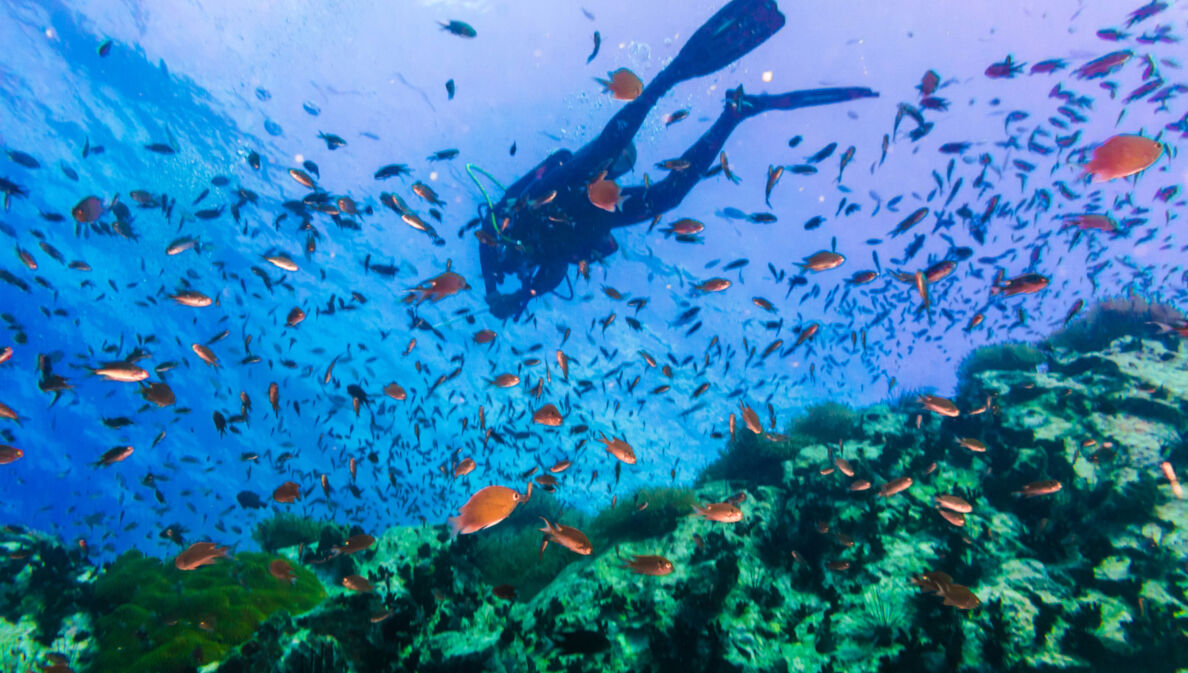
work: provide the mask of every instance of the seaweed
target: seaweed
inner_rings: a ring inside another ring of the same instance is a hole
[[[1173,306],[1135,294],[1099,301],[1087,310],[1082,317],[1068,324],[1061,330],[1048,337],[1047,343],[1054,347],[1067,349],[1079,352],[1090,352],[1105,349],[1116,339],[1128,336],[1150,336],[1159,331],[1154,323],[1171,324],[1183,323],[1185,315]]]
[[[806,408],[792,423],[790,434],[794,437],[805,438],[813,443],[830,444],[857,437],[860,429],[859,416],[849,405],[830,401],[817,404]]]
[[[294,565],[295,582],[281,581],[269,574],[270,555],[245,552],[230,560],[187,572],[132,550],[117,558],[96,581],[94,595],[95,629],[100,650],[91,668],[94,673],[179,673],[224,658],[230,649],[250,638],[257,626],[275,611],[304,612],[318,605],[327,593],[310,570]]]
[[[681,518],[691,514],[693,505],[699,503],[693,490],[687,488],[657,487],[640,489],[629,497],[621,500],[616,506],[603,509],[594,519],[586,532],[597,549],[607,548],[621,542],[640,540],[662,536],[675,529]]]
[[[259,522],[252,533],[252,537],[266,553],[274,553],[280,549],[304,544],[308,547],[325,539],[329,539],[336,544],[348,536],[345,528],[331,523],[327,523],[281,511],[274,516]]]
[[[862,436],[861,415],[847,405],[835,402],[824,402],[806,408],[791,422],[787,435],[752,433],[740,424],[726,448],[715,461],[706,467],[698,481],[702,483],[717,480],[742,480],[757,484],[778,484],[783,476],[781,464],[797,455],[802,447],[815,444],[833,444]]]

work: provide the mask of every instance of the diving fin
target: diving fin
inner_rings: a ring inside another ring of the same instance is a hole
[[[771,110],[790,110],[808,107],[840,103],[865,98],[878,97],[878,93],[870,89],[862,87],[844,87],[794,91],[778,95],[765,94],[751,95],[745,94],[740,87],[730,91],[727,96],[728,104],[743,117],[749,117]]]
[[[779,11],[774,0],[732,0],[694,33],[665,71],[664,76],[672,78],[671,83],[711,74],[729,65],[760,45],[783,27],[786,18]]]

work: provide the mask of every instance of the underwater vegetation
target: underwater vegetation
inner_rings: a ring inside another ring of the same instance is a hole
[[[264,620],[278,610],[299,614],[316,606],[327,594],[322,584],[308,569],[292,564],[295,580],[281,580],[270,574],[268,566],[274,557],[249,551],[238,554],[233,559],[185,572],[161,561],[130,550],[105,569],[94,585],[95,628],[98,650],[91,671],[98,673],[177,673],[224,659],[231,649],[249,639]]]
[[[1019,342],[1005,342],[983,345],[973,350],[963,358],[958,368],[958,377],[962,385],[958,390],[957,397],[963,401],[974,402],[975,386],[969,385],[976,381],[976,375],[982,372],[994,370],[1005,371],[1034,371],[1036,367],[1047,360],[1047,355],[1035,345]],[[914,395],[909,398],[909,404],[919,395]]]
[[[260,521],[252,531],[252,538],[265,552],[274,553],[280,549],[302,545],[311,546],[318,542],[326,548],[339,543],[347,537],[345,528],[332,523],[324,522],[286,512],[279,512],[273,516]]]
[[[1104,348],[1116,339],[1128,335],[1149,337],[1159,332],[1159,325],[1169,326],[1182,325],[1185,319],[1184,314],[1173,306],[1135,294],[1102,300],[1094,303],[1080,316],[1067,323],[1062,329],[1052,334],[1046,341],[1053,346],[1077,351],[1088,352]]]
[[[815,413],[817,418],[845,418],[817,440],[803,433],[792,451],[786,437],[737,428],[735,442],[753,441],[752,454],[724,453],[712,469],[730,471],[732,456],[782,456],[774,473],[716,480],[704,475],[696,488],[648,487],[589,516],[540,491],[496,527],[452,539],[444,525],[392,526],[364,553],[340,554],[309,569],[295,565],[296,583],[279,581],[268,573],[269,556],[247,552],[188,573],[134,551],[98,570],[36,535],[10,535],[0,573],[17,591],[3,592],[0,633],[16,639],[25,658],[48,662],[60,651],[78,671],[189,671],[200,665],[222,673],[427,670],[776,671],[917,671],[966,673],[1110,670],[1170,671],[1188,666],[1187,503],[1169,466],[1188,460],[1188,354],[1163,340],[1126,336],[1097,351],[1056,351],[1046,356],[1047,369],[1021,367],[1020,346],[995,350],[964,370],[971,399],[950,408],[932,398]],[[552,545],[540,555],[540,516],[583,529],[594,545],[590,556]],[[43,627],[12,621],[42,586],[72,586]],[[734,523],[693,514],[692,505],[728,499],[743,512]],[[658,554],[672,565],[667,573],[640,573],[628,560]],[[342,588],[347,574],[367,579],[369,592]],[[306,521],[304,529],[338,532]]]
[[[809,444],[832,444],[859,436],[862,430],[859,414],[849,406],[835,401],[827,401],[807,407],[792,419],[786,434],[756,434],[742,427],[732,436],[726,449],[702,474],[702,480],[758,479],[763,483],[778,483],[782,462],[796,455],[802,446]]]

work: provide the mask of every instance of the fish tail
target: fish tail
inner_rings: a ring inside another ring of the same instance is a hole
[[[450,527],[450,532],[451,540],[456,539],[463,527],[461,517],[448,517],[448,523]]]

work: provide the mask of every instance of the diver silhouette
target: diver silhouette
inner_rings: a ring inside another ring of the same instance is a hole
[[[774,0],[731,0],[692,35],[673,61],[611,119],[598,136],[575,153],[559,149],[507,189],[498,204],[480,206],[479,217],[467,226],[479,227],[480,257],[487,302],[494,317],[518,319],[531,299],[554,291],[567,277],[569,265],[596,261],[614,253],[618,247],[611,230],[649,220],[677,206],[712,165],[733,129],[743,120],[770,110],[788,110],[878,96],[873,90],[857,87],[804,90],[775,95],[747,95],[740,86],[728,93],[724,110],[711,127],[680,157],[684,170],[675,170],[657,184],[624,187],[613,212],[594,205],[587,192],[587,185],[601,176],[610,181],[633,168],[635,152],[632,140],[653,106],[678,83],[716,72],[756,48],[783,27],[785,20]],[[519,281],[519,289],[502,293],[498,287],[511,275]]]

